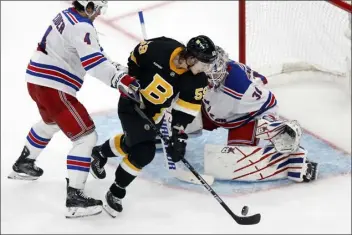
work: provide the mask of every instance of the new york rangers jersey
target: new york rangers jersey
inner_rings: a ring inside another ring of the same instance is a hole
[[[261,116],[266,113],[270,112],[275,113],[277,102],[274,95],[267,89],[261,86],[260,87],[255,84],[252,76],[250,76],[251,69],[243,64],[232,61],[228,63],[228,75],[217,89],[208,89],[204,95],[203,104],[203,110],[210,120],[211,120],[219,126],[230,129],[237,128],[246,124],[252,120]],[[262,75],[262,82],[266,84],[266,79]]]
[[[111,87],[111,80],[118,71],[108,58],[99,43],[98,36],[92,21],[89,19],[80,15],[74,8],[70,8],[59,13],[52,21],[32,57],[28,65],[26,72],[26,81],[32,83],[59,90],[74,96],[80,89],[83,83],[85,74],[87,73],[99,79]]]

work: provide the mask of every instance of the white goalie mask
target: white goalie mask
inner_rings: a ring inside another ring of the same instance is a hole
[[[220,84],[225,78],[228,74],[227,67],[227,62],[229,61],[229,57],[227,53],[220,47],[216,45],[216,50],[218,55],[216,59],[209,70],[205,72],[207,74],[208,78],[209,86],[215,88],[219,87]]]
[[[108,1],[106,0],[97,1],[81,0],[77,0],[85,9],[85,13],[90,17],[97,13],[98,12],[103,15],[107,13],[106,12],[108,7]],[[87,6],[91,1],[94,5],[94,9],[92,14],[88,14],[87,11]]]

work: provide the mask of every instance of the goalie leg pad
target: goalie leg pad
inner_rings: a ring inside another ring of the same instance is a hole
[[[280,153],[272,146],[268,146],[263,148],[259,147],[245,146],[226,146],[208,145],[205,146],[204,165],[205,173],[212,175],[217,179],[227,180],[248,181],[264,181],[269,180],[284,179],[288,178],[288,173],[295,175],[296,177],[290,179],[299,182],[303,182],[303,176],[306,171],[305,166],[306,156],[307,152],[301,147],[297,152],[289,154]]]

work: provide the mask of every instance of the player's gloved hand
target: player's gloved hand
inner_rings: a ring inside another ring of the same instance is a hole
[[[184,131],[184,128],[179,126],[174,126],[172,129],[172,135],[170,138],[167,149],[166,148],[167,153],[171,158],[173,162],[177,162],[183,159],[185,155],[188,136]]]
[[[114,75],[114,76],[112,80],[112,87],[117,88],[118,88],[120,92],[122,97],[126,97],[134,99],[140,101],[140,95],[139,93],[140,89],[140,85],[136,79],[125,72],[119,72]]]

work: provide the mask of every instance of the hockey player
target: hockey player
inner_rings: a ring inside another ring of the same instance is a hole
[[[173,120],[171,124],[172,133],[167,151],[175,163],[184,157],[187,137],[184,130],[199,112],[201,108],[201,101],[203,97],[203,90],[207,85],[207,77],[204,72],[208,70],[216,57],[215,45],[210,38],[202,35],[190,39],[186,47],[178,41],[164,37],[155,38],[144,41],[135,47],[128,60],[128,73],[136,78],[140,84],[140,89],[132,89],[131,94],[137,97],[139,90],[142,110],[160,128],[165,111],[171,104],[175,97],[176,101],[172,110]],[[106,174],[104,168],[108,157],[124,156],[115,173],[115,180],[106,195],[107,206],[103,208],[113,217],[122,210],[121,202],[126,193],[126,187],[137,177],[141,170],[153,160],[155,153],[155,143],[156,133],[148,126],[148,122],[139,116],[134,107],[134,102],[123,96],[119,98],[118,113],[124,133],[111,138],[101,145],[94,148],[92,153],[93,161],[91,166],[93,174],[98,178],[105,178]]]
[[[210,174],[219,179],[246,181],[260,181],[286,178],[298,182],[316,180],[317,170],[317,163],[307,161],[307,151],[299,145],[302,131],[297,121],[285,121],[278,118],[277,111],[277,102],[273,93],[263,86],[268,82],[265,77],[243,64],[229,60],[228,56],[221,48],[217,47],[218,56],[213,68],[207,72],[209,79],[209,86],[204,96],[201,114],[186,128],[186,133],[195,132],[201,128],[211,131],[220,127],[228,130],[227,146],[206,145],[204,156],[205,173]],[[264,140],[269,143],[264,147],[258,147],[259,140]]]
[[[26,71],[26,79],[29,94],[36,103],[42,120],[32,126],[26,140],[22,153],[13,166],[13,171],[8,177],[12,179],[35,180],[43,174],[43,170],[35,165],[35,161],[57,131],[61,130],[71,140],[73,145],[67,156],[67,166],[69,182],[67,189],[66,206],[68,211],[66,217],[78,217],[99,214],[102,210],[102,201],[86,196],[83,191],[90,168],[92,148],[96,145],[97,137],[94,124],[86,109],[76,98],[76,94],[83,85],[84,77],[87,73],[99,79],[107,85],[117,89],[117,85],[127,86],[132,79],[124,72],[118,70],[108,58],[99,43],[98,37],[93,22],[99,15],[104,13],[108,5],[107,1],[73,1],[73,7],[58,13],[51,22],[36,50],[31,58]]]

